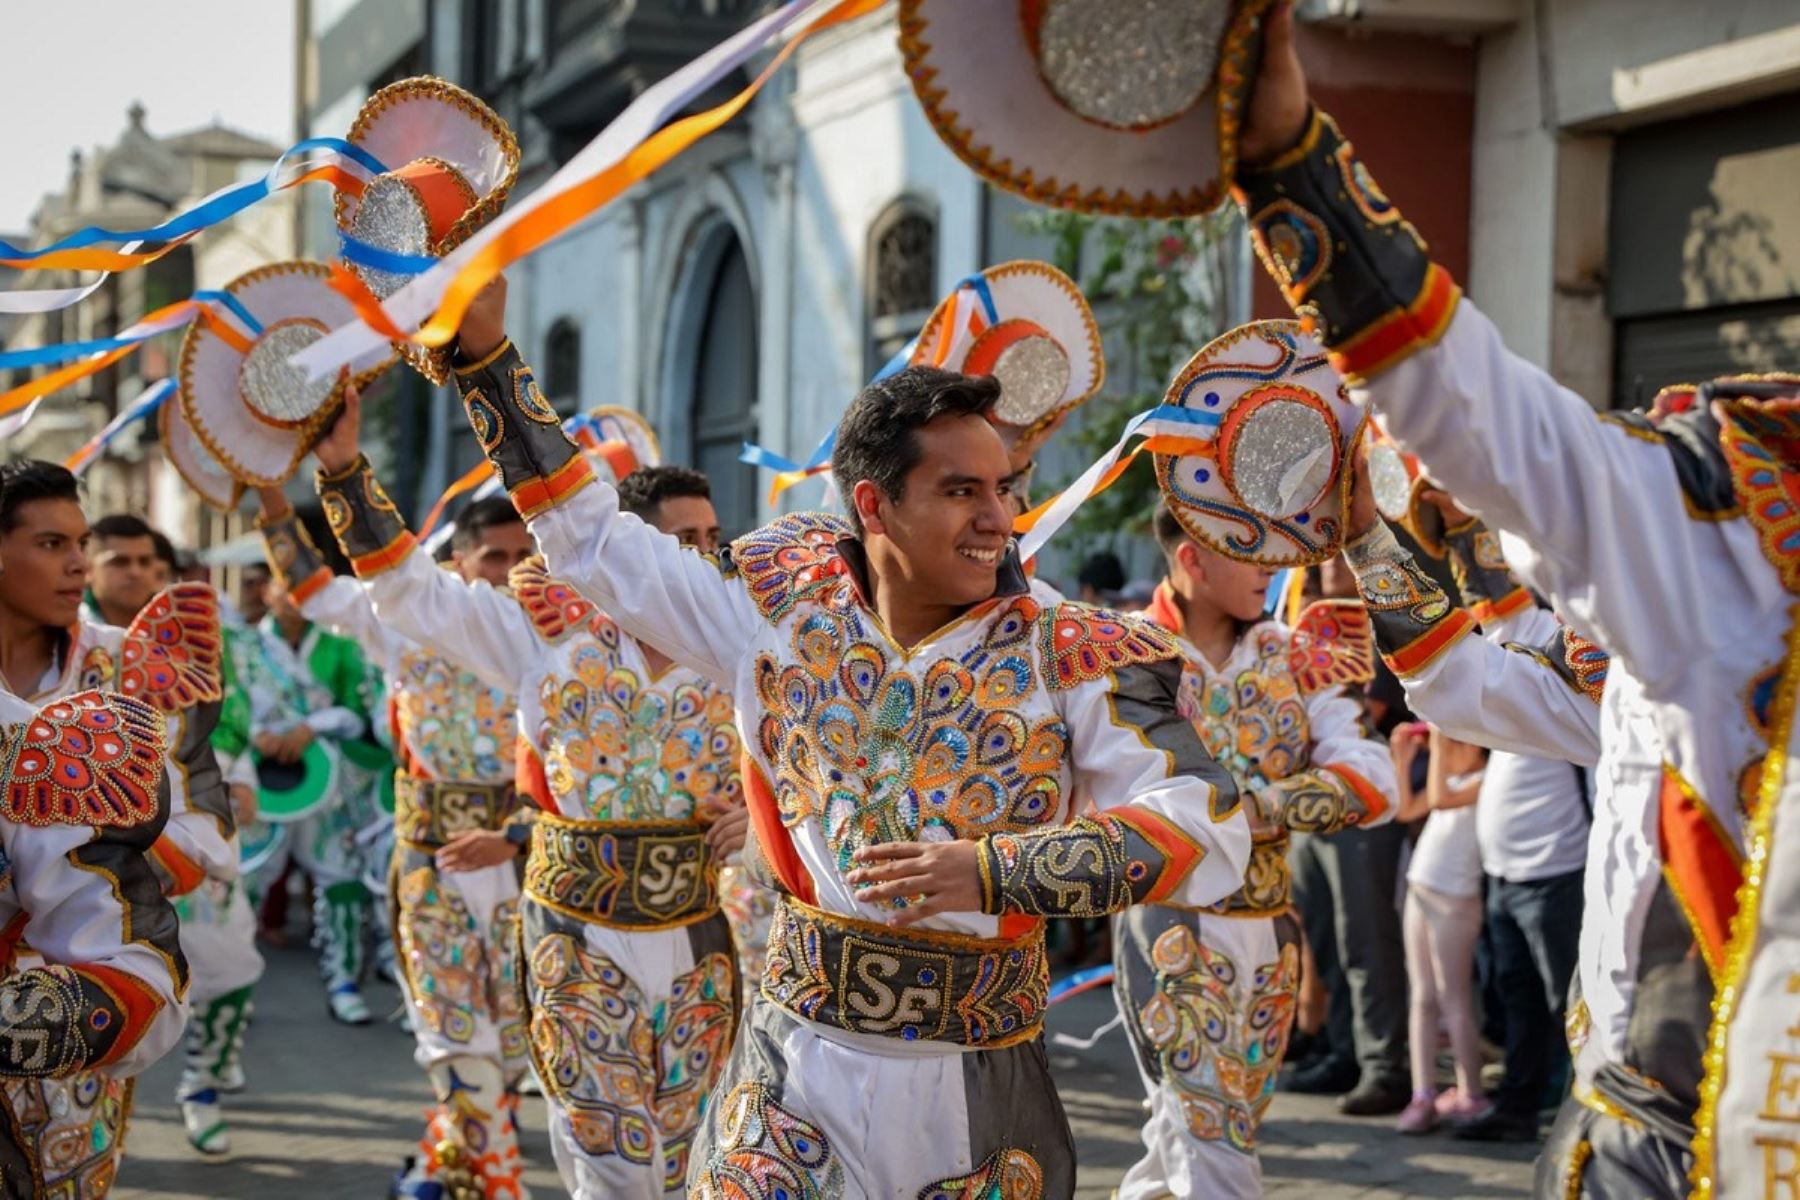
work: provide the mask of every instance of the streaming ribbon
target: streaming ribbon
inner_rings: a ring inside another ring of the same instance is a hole
[[[973,336],[999,320],[990,287],[985,277],[977,273],[961,279],[951,293],[949,324],[952,335],[944,338],[934,359],[934,365],[940,365],[951,357],[953,347],[959,346],[965,335]],[[777,472],[770,489],[768,501],[773,506],[781,494],[796,484],[828,470],[836,434],[835,424],[826,434],[805,463],[799,463],[753,443],[744,443],[739,456],[740,462]],[[870,380],[871,384],[884,380],[904,369],[917,351],[919,338],[914,337],[884,364]],[[981,301],[982,313],[971,313],[966,325],[958,323],[958,311],[965,293],[972,293]],[[979,324],[985,315],[986,325]]]
[[[439,498],[420,527],[418,535],[428,551],[435,549],[448,534],[444,530],[432,537],[433,531],[450,501],[472,489],[476,489],[470,500],[478,500],[498,493],[500,486],[491,462],[484,459],[451,484]],[[598,420],[591,413],[581,412],[563,421],[563,431],[579,442],[588,453],[599,452],[603,444]]]
[[[1142,452],[1212,457],[1215,453],[1214,436],[1222,417],[1215,413],[1171,405],[1161,405],[1131,418],[1115,445],[1092,464],[1071,486],[1015,519],[1015,532],[1020,534],[1019,553],[1022,561],[1030,560],[1084,502],[1113,485]],[[1145,438],[1125,456],[1125,447],[1138,435]]]
[[[378,302],[344,262],[335,263],[333,284],[354,304],[364,324],[341,328],[295,355],[292,361],[315,378],[327,375],[386,341],[410,341],[433,348],[449,345],[474,298],[508,266],[585,219],[690,146],[737,115],[802,42],[815,33],[878,10],[884,0],[792,0],[652,86],[530,197],[507,210],[384,302]],[[820,14],[787,42],[749,86],[716,108],[671,121],[696,98],[740,66],[799,19],[816,12]]]
[[[124,408],[99,432],[65,461],[65,468],[79,476],[125,428],[154,414],[176,391],[176,382],[170,378],[150,384],[130,405]]]

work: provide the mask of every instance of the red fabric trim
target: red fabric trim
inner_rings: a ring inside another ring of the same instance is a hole
[[[1497,600],[1478,602],[1468,608],[1472,617],[1479,625],[1486,626],[1504,619],[1533,606],[1535,602],[1529,590],[1521,586]]]
[[[1172,584],[1167,578],[1156,586],[1149,606],[1142,613],[1144,619],[1174,633],[1181,634],[1185,629],[1185,620],[1180,610]]]
[[[181,896],[190,893],[205,880],[205,870],[192,860],[165,833],[158,836],[149,851],[150,857],[165,870],[173,881],[167,891],[169,896]]]
[[[416,544],[412,532],[404,530],[385,546],[363,555],[350,558],[354,573],[361,579],[377,575],[396,566],[410,554]]]
[[[790,894],[810,905],[817,905],[816,890],[809,874],[800,860],[790,834],[783,824],[772,790],[757,764],[746,753],[741,760],[741,775],[750,818],[761,852],[782,885]]]
[[[551,813],[557,813],[548,785],[547,779],[540,757],[530,742],[521,737],[517,740],[515,750],[515,784],[520,793],[526,796],[542,810]]]
[[[511,490],[509,495],[516,509],[524,519],[529,519],[562,503],[596,478],[585,456],[578,454],[550,475],[532,479]]]
[[[1390,800],[1366,779],[1353,770],[1340,764],[1326,764],[1323,769],[1339,777],[1362,801],[1367,811],[1366,817],[1358,819],[1357,825],[1366,825],[1377,822],[1390,806]]]
[[[119,1060],[138,1044],[163,1006],[163,1000],[146,984],[134,976],[118,969],[89,962],[73,968],[76,973],[85,976],[103,989],[119,1005],[124,1026],[118,1033],[109,1050],[90,1066],[103,1067]]]
[[[1407,307],[1385,315],[1368,328],[1332,350],[1329,355],[1332,365],[1347,382],[1354,384],[1398,364],[1417,350],[1436,342],[1447,328],[1462,292],[1447,271],[1434,262],[1430,264],[1418,295]]]
[[[334,577],[329,567],[321,566],[311,575],[289,590],[290,597],[297,606],[303,605],[319,593]]]
[[[1737,891],[1742,878],[1738,850],[1728,840],[1703,802],[1671,771],[1665,770],[1659,801],[1658,849],[1666,874],[1689,921],[1708,965],[1715,973],[1721,968],[1737,903]]]
[[[1392,671],[1402,677],[1417,674],[1464,636],[1473,631],[1475,622],[1466,609],[1454,609],[1447,617],[1411,643],[1384,657]]]
[[[1131,827],[1164,852],[1168,861],[1142,902],[1149,904],[1160,903],[1175,891],[1205,856],[1205,851],[1186,834],[1164,818],[1140,806],[1126,805],[1100,814],[1100,820],[1110,819]]]

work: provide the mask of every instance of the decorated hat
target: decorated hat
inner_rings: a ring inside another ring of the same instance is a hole
[[[573,434],[594,468],[608,473],[615,484],[639,468],[661,465],[662,460],[659,441],[653,429],[642,415],[633,410],[614,405],[603,405],[588,411],[575,421]]]
[[[1158,482],[1174,516],[1193,538],[1229,557],[1276,567],[1308,565],[1323,561],[1339,551],[1345,532],[1351,453],[1365,418],[1326,359],[1324,348],[1295,321],[1256,321],[1223,334],[1196,354],[1174,378],[1163,404],[1192,411],[1191,423],[1210,450],[1156,455]]]
[[[243,274],[222,289],[231,298],[221,321],[194,323],[182,343],[178,367],[178,405],[188,427],[211,457],[240,483],[255,486],[278,485],[288,479],[335,414],[342,399],[344,375],[332,375],[309,381],[305,371],[290,364],[288,358],[358,317],[349,301],[329,286],[329,270],[321,264],[291,261],[270,264]],[[394,351],[383,346],[350,363],[348,379],[361,389],[393,364]],[[183,471],[191,484],[200,476]]]
[[[353,122],[347,137],[390,169],[368,181],[359,195],[340,189],[335,202],[338,228],[358,241],[377,249],[410,256],[442,257],[498,214],[518,176],[520,156],[516,138],[504,121],[477,97],[443,80],[422,75],[392,83],[369,97]],[[449,378],[449,352],[407,344],[400,347],[408,362],[439,385]],[[378,298],[385,299],[406,284],[411,276],[354,263],[351,267]]]
[[[1040,261],[1015,261],[991,267],[965,282],[935,308],[917,339],[910,363],[935,365],[970,375],[994,375],[1002,389],[992,417],[1010,443],[1045,431],[1098,391],[1105,377],[1099,329],[1081,290],[1064,272]]]
[[[1368,467],[1371,489],[1377,510],[1384,519],[1405,529],[1427,553],[1440,558],[1445,553],[1443,518],[1436,507],[1421,500],[1422,493],[1431,483],[1416,456],[1406,453],[1378,428],[1373,428],[1368,451]]]
[[[1260,19],[1268,0],[900,0],[900,47],[912,85],[940,138],[969,166],[993,183],[1042,204],[1090,212],[1149,217],[1195,216],[1218,206],[1234,170],[1237,135],[1255,62]]]
[[[159,435],[165,454],[180,477],[207,503],[221,510],[235,509],[245,488],[198,437],[183,411],[181,403],[163,403],[158,410]]]

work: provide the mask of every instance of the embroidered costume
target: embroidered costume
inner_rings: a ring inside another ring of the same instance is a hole
[[[787,516],[734,542],[716,561],[690,553],[627,514],[565,438],[520,356],[509,345],[459,371],[458,382],[473,426],[550,565],[633,631],[736,694],[756,852],[782,888],[763,981],[695,1145],[688,1192],[701,1197],[796,1195],[1071,1194],[1073,1143],[1049,1076],[1040,1032],[1047,986],[1042,916],[1101,916],[1140,902],[1211,903],[1240,885],[1250,840],[1233,785],[1175,710],[1179,650],[1161,631],[1077,605],[1046,609],[1030,597],[1015,554],[1004,565],[999,593],[908,652],[892,643],[867,602],[861,547],[842,520],[816,515]],[[983,911],[940,915],[902,931],[883,923],[888,910],[858,900],[843,879],[859,846],[924,839],[978,841]],[[1098,806],[1082,816],[1078,796]]]
[[[1307,609],[1295,629],[1267,620],[1246,629],[1223,664],[1215,667],[1187,640],[1179,706],[1215,758],[1230,770],[1246,806],[1254,841],[1243,888],[1205,909],[1157,905],[1130,909],[1115,921],[1116,992],[1151,1098],[1143,1136],[1148,1151],[1120,1182],[1120,1197],[1249,1196],[1262,1192],[1255,1134],[1274,1090],[1295,1010],[1299,970],[1299,929],[1290,907],[1287,847],[1290,831],[1324,834],[1390,820],[1395,808],[1392,757],[1367,731],[1361,701],[1345,689],[1372,676],[1373,654],[1367,619],[1359,605],[1326,601]],[[1185,623],[1168,582],[1159,586],[1147,617],[1179,637]]]
[[[0,1010],[8,1015],[0,1034],[0,1072],[9,1113],[0,1140],[0,1196],[13,1200],[49,1195],[104,1195],[118,1163],[109,1150],[123,1114],[95,1127],[106,1144],[93,1146],[81,1117],[98,1107],[123,1104],[129,1085],[82,1089],[75,1112],[55,1121],[40,1083],[81,1075],[102,1085],[139,1072],[174,1046],[184,1022],[188,972],[178,941],[175,916],[149,857],[169,814],[165,777],[165,729],[161,714],[139,701],[91,690],[72,691],[38,709],[0,689],[0,748],[5,804],[0,820],[0,943],[5,963]],[[28,929],[33,949],[28,961],[20,961],[20,939]]]
[[[1592,1027],[1577,1095],[1565,1106],[1539,1168],[1539,1193],[1605,1197],[1686,1196],[1689,1186],[1733,1196],[1755,1188],[1769,1154],[1800,1154],[1790,1129],[1765,1112],[1772,1058],[1795,1049],[1779,982],[1791,966],[1752,978],[1752,965],[1793,961],[1793,942],[1762,921],[1757,886],[1746,889],[1748,912],[1737,912],[1748,850],[1762,850],[1774,814],[1796,790],[1790,750],[1794,658],[1790,611],[1800,579],[1792,527],[1799,451],[1792,400],[1730,399],[1721,425],[1703,403],[1656,426],[1639,417],[1597,417],[1587,404],[1508,352],[1491,323],[1468,303],[1327,117],[1315,113],[1300,144],[1263,169],[1240,169],[1236,181],[1261,256],[1296,308],[1312,318],[1359,401],[1378,407],[1395,442],[1495,528],[1523,543],[1512,564],[1582,633],[1613,653],[1600,711],[1601,748],[1578,977]],[[1776,889],[1769,903],[1792,903],[1792,893]]]
[[[395,851],[388,888],[389,908],[417,1047],[415,1057],[430,1077],[438,1105],[422,1141],[419,1178],[403,1184],[402,1195],[426,1194],[430,1186],[462,1186],[471,1174],[485,1197],[524,1197],[517,1140],[517,1086],[527,1067],[517,935],[519,880],[510,860],[468,872],[439,872],[435,853],[465,830],[499,830],[519,814],[513,754],[517,731],[514,697],[379,622],[365,584],[333,575],[299,521],[291,514],[262,528],[269,561],[305,617],[356,643],[385,676],[400,770],[396,778]]]
[[[177,584],[154,596],[126,630],[83,616],[72,629],[31,702],[41,704],[101,689],[146,703],[161,723],[169,801],[168,822],[148,848],[148,859],[165,896],[185,896],[209,880],[232,880],[239,871],[232,814],[210,738],[219,715],[221,699],[218,599],[204,584]],[[43,1078],[8,1079],[6,1092],[36,1160],[46,1194],[104,1195],[117,1170],[132,1084],[124,1075],[103,1063],[92,1070]],[[39,950],[36,928],[26,928],[15,942],[21,964],[54,961],[48,950]],[[184,964],[181,993],[188,988]]]
[[[313,731],[315,745],[327,763],[327,783],[320,804],[288,827],[287,850],[312,878],[315,887],[314,936],[319,946],[328,1002],[336,1019],[361,1024],[371,1019],[360,991],[367,960],[371,892],[365,880],[370,835],[389,819],[384,798],[392,788],[392,758],[375,739],[382,707],[381,680],[354,640],[337,636],[310,622],[295,645],[289,644],[272,614],[259,625],[263,646],[258,678],[251,680],[254,731],[283,733],[303,723]],[[274,878],[284,859],[279,857],[264,870]]]
[[[319,475],[326,514],[386,625],[461,663],[487,684],[517,694],[524,788],[539,808],[526,864],[520,918],[531,1052],[552,1111],[552,1144],[565,1185],[576,1197],[655,1197],[682,1192],[692,1140],[737,1026],[739,977],[728,924],[719,907],[717,868],[707,858],[699,815],[707,801],[739,802],[739,749],[729,694],[684,666],[653,673],[642,647],[534,560],[514,569],[511,596],[440,570],[418,549],[364,460],[340,476]]]

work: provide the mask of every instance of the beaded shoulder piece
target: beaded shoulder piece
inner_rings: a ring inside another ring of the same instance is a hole
[[[849,568],[837,548],[837,541],[853,534],[846,519],[828,514],[804,513],[784,516],[732,542],[719,561],[725,575],[741,577],[763,617],[772,622],[780,620],[803,601],[824,599],[849,585]]]
[[[1043,659],[1047,667],[1045,679],[1050,690],[1065,690],[1100,679],[1124,667],[1168,660],[1181,660],[1183,656],[1176,636],[1148,622],[1076,602],[1065,602],[1047,610],[1040,616]]]
[[[547,642],[556,645],[574,633],[585,632],[617,644],[618,628],[592,602],[585,599],[570,585],[549,575],[540,556],[534,555],[512,569],[508,581],[510,589],[529,617],[538,633]]]
[[[1302,611],[1294,628],[1288,655],[1289,666],[1303,693],[1310,695],[1333,686],[1365,683],[1375,677],[1375,644],[1372,624],[1366,606],[1356,601],[1338,599],[1317,601]]]
[[[210,586],[198,582],[172,585],[153,598],[126,630],[122,641],[117,690],[164,713],[174,713],[221,699],[222,643],[218,597]]]
[[[42,827],[54,825],[129,827],[154,818],[158,812],[165,745],[163,720],[151,706],[117,693],[83,691],[43,706],[27,720],[0,731],[0,763],[4,768],[3,816],[17,823]]]

